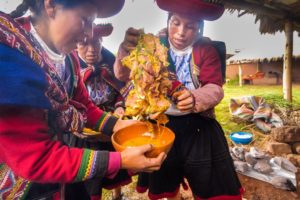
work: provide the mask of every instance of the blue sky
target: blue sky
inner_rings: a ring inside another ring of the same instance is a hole
[[[219,20],[211,22],[206,22],[204,32],[204,34],[214,40],[220,40],[226,42],[228,52],[234,52],[236,49],[247,50],[249,57],[256,55],[268,53],[268,55],[274,55],[279,56],[284,53],[285,41],[284,33],[276,33],[275,35],[267,34],[262,36],[259,32],[259,24],[255,24],[253,15],[244,15],[238,19],[237,12],[230,14],[229,12],[225,12],[223,16]],[[119,45],[122,41],[126,30],[130,27],[139,28],[143,28],[146,33],[156,33],[166,25],[167,13],[159,9],[153,0],[127,0],[123,9],[117,16],[105,19],[97,19],[95,23],[106,22],[111,22],[114,26],[114,30],[111,36],[104,38],[104,45],[114,53],[117,51]],[[0,11],[10,11],[16,7],[22,0],[0,0]],[[300,53],[300,37],[295,33],[294,36],[294,54],[299,55]]]

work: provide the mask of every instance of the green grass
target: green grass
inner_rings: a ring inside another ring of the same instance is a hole
[[[229,110],[229,103],[231,98],[253,95],[254,96],[260,96],[266,99],[267,103],[274,104],[281,107],[287,107],[300,108],[300,85],[293,85],[293,90],[292,92],[293,96],[293,100],[292,104],[283,99],[282,85],[270,86],[250,85],[240,86],[232,84],[227,84],[223,86],[224,90],[224,98],[221,102],[216,108],[216,115],[218,120],[222,126],[226,134],[227,135],[235,131],[240,131],[244,129],[247,130],[247,123],[237,123],[233,120]]]

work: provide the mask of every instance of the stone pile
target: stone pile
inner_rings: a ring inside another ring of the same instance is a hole
[[[296,191],[296,178],[295,176],[297,172],[297,168],[290,161],[285,158],[277,156],[273,157],[265,152],[261,151],[252,146],[248,152],[244,147],[240,146],[236,146],[230,149],[230,153],[232,158],[234,162],[235,170],[240,173],[263,181],[268,182],[277,188],[290,191]],[[283,171],[285,174],[288,172],[289,175],[282,176]]]
[[[281,127],[272,129],[271,134],[272,141],[268,142],[265,147],[266,150],[273,155],[286,157],[288,160],[292,162],[295,166],[300,167],[300,127],[298,126],[285,126]]]

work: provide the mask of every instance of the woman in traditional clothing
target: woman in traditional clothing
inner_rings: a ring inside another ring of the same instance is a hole
[[[87,40],[87,41],[79,43],[77,47],[77,54],[79,58],[80,62],[81,71],[81,75],[88,91],[89,95],[94,103],[96,105],[102,109],[107,112],[113,112],[117,116],[121,117],[124,113],[124,100],[120,92],[124,86],[124,83],[118,80],[115,76],[113,71],[113,67],[115,60],[115,55],[102,45],[103,37],[107,37],[111,34],[113,30],[113,26],[110,24],[98,24],[93,27],[93,38]]]
[[[109,50],[102,46],[103,37],[109,36],[113,30],[113,26],[110,24],[99,24],[93,26],[93,33],[92,38],[89,38],[85,41],[78,43],[77,47],[77,51],[73,52],[73,55],[80,60],[80,74],[84,82],[90,98],[97,107],[118,117],[122,117],[124,113],[124,102],[120,91],[124,85],[124,83],[115,78],[113,71],[113,66],[115,61],[115,57]],[[81,184],[83,187],[79,187],[80,184],[72,184],[69,188],[72,192],[72,199],[82,199],[81,193],[87,192],[91,197],[101,193],[101,188],[112,189],[112,198],[115,200],[120,199],[120,200],[125,198],[121,192],[121,186],[131,183],[131,178],[126,170],[121,170],[113,179],[104,178],[103,180],[96,179],[88,180]],[[89,138],[79,138],[69,133],[67,143],[72,146],[89,148],[95,150],[105,150],[114,151],[111,140],[97,139],[90,140]]]
[[[76,44],[85,40],[92,32],[92,24],[96,16],[101,17],[109,17],[120,11],[124,4],[124,0],[25,0],[12,14],[13,18],[21,16],[30,8],[32,15],[28,18],[23,18],[16,20],[1,12],[0,17],[0,78],[1,82],[0,93],[0,199],[50,199],[54,196],[58,199],[64,199],[64,183],[78,182],[94,178],[114,177],[121,168],[133,171],[152,171],[158,169],[166,155],[162,154],[154,159],[145,158],[144,153],[152,149],[151,145],[128,149],[120,153],[76,148],[70,148],[58,140],[62,140],[64,132],[80,133],[84,125],[109,136],[116,130],[136,122],[127,120],[120,120],[97,108],[89,98],[79,73],[75,59],[71,59],[73,68],[67,68],[64,62],[66,54],[76,48]],[[94,198],[99,200],[99,195]],[[61,188],[61,194],[57,193]]]
[[[220,200],[225,199],[242,199],[241,195],[243,191],[235,171],[223,130],[215,118],[214,113],[214,107],[221,101],[223,97],[221,65],[219,56],[216,50],[207,39],[203,40],[201,35],[203,20],[216,20],[224,13],[224,7],[217,2],[211,2],[199,0],[157,0],[156,2],[160,8],[169,12],[166,37],[161,37],[161,42],[169,48],[168,55],[170,78],[172,80],[173,86],[169,94],[174,103],[166,112],[170,121],[165,125],[173,130],[176,136],[174,144],[160,170],[149,174],[144,173],[140,175],[137,189],[141,192],[149,190],[148,197],[153,200],[163,198],[180,199],[179,187],[186,177],[195,199],[216,199]],[[127,32],[124,41],[120,46],[118,56],[114,68],[117,77],[123,81],[128,80],[129,70],[121,65],[121,59],[129,53],[135,46],[141,31],[130,28]]]

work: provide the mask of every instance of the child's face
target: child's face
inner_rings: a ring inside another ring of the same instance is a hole
[[[68,9],[64,8],[60,5],[55,5],[55,11],[52,17],[49,17],[49,38],[48,38],[54,47],[57,52],[61,53],[68,53],[76,48],[77,43],[82,42],[88,37],[92,35],[92,28],[93,22],[96,17],[97,12],[95,7],[90,4],[85,3],[80,6]]]
[[[94,64],[100,62],[102,58],[100,52],[102,48],[102,38],[100,37],[95,37],[97,38],[89,39],[85,42],[82,42],[78,43],[77,48],[78,53],[83,60],[88,64]]]
[[[169,20],[168,25],[168,31],[169,39],[172,44],[176,49],[181,50],[193,44],[196,39],[197,39],[199,31],[199,25],[198,21],[192,20],[178,14],[173,14]]]

